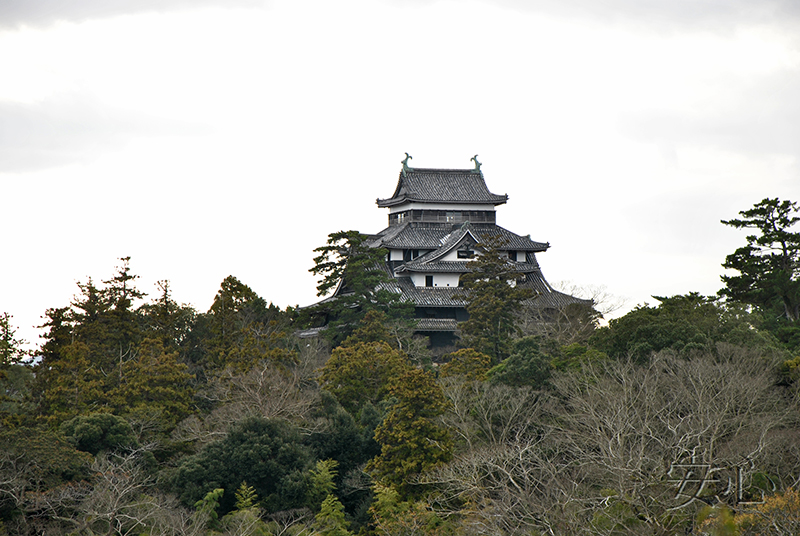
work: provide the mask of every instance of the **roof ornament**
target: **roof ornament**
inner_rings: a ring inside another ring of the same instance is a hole
[[[477,160],[477,153],[475,156],[470,159],[470,160],[475,162],[475,168],[471,171],[474,172],[481,173],[480,168],[482,164]]]
[[[414,158],[411,156],[406,152],[406,154],[405,152],[406,158],[401,162],[403,166],[402,172],[403,176],[406,176],[406,172],[414,171],[413,170],[413,168],[409,167],[407,163],[408,161],[409,160]]]

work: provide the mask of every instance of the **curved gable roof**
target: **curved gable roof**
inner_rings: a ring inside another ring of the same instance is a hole
[[[379,207],[384,208],[407,202],[451,203],[458,204],[486,204],[499,205],[507,202],[509,196],[493,194],[489,191],[481,172],[473,170],[435,169],[415,168],[400,173],[397,187],[392,197],[376,201]]]

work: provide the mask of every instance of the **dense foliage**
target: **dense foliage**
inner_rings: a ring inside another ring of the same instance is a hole
[[[16,337],[10,314],[0,316],[0,534],[214,535],[448,535],[795,534],[800,526],[800,412],[800,349],[797,342],[796,286],[799,276],[795,203],[767,199],[725,224],[758,231],[723,264],[739,275],[726,275],[719,298],[694,294],[661,297],[597,328],[593,311],[563,311],[542,328],[519,330],[519,323],[533,321],[512,311],[527,296],[508,284],[515,279],[499,252],[501,245],[486,241],[467,281],[471,321],[462,325],[461,347],[433,359],[400,318],[406,311],[380,292],[386,276],[376,269],[385,253],[370,251],[362,234],[334,232],[316,259],[323,293],[339,285],[348,297],[311,313],[275,307],[234,276],[226,277],[207,312],[174,301],[164,280],[151,302],[138,287],[126,257],[109,280],[80,282],[73,302],[45,311],[44,342],[31,356]],[[329,315],[333,337],[310,337],[304,330],[313,314]]]
[[[725,285],[720,294],[733,300],[753,307],[761,311],[764,317],[764,327],[795,348],[800,348],[800,233],[791,230],[800,220],[800,208],[797,203],[786,200],[765,198],[751,209],[739,212],[742,218],[723,221],[725,225],[741,229],[753,229],[757,233],[746,237],[747,244],[728,255],[723,266],[739,273],[735,275],[722,275]]]

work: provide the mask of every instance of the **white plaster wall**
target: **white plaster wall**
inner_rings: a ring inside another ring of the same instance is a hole
[[[390,256],[389,260],[392,261],[402,261],[403,259],[403,250],[396,249],[392,249],[391,251],[390,249]]]
[[[433,275],[433,287],[457,287],[460,275],[456,273],[438,273]],[[411,280],[416,287],[425,287],[426,275],[431,275],[432,274],[416,273],[411,273]]]
[[[460,274],[444,273],[446,274],[436,274],[434,277],[434,286],[445,287],[449,286],[452,287],[457,287],[458,285]]]

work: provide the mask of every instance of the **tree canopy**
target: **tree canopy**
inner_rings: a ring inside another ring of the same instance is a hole
[[[774,198],[765,198],[750,209],[739,212],[741,218],[722,220],[723,224],[739,229],[752,229],[756,233],[747,236],[745,245],[726,257],[723,267],[737,271],[739,275],[721,275],[725,285],[720,294],[732,300],[758,308],[768,316],[782,319],[773,324],[773,330],[786,341],[794,338],[793,344],[800,345],[800,334],[797,329],[800,324],[800,231],[791,231],[800,220],[800,208],[796,202]]]
[[[327,320],[327,328],[335,342],[340,342],[349,334],[369,310],[380,310],[392,318],[408,317],[413,311],[413,307],[402,302],[399,294],[391,290],[387,284],[393,280],[385,267],[385,262],[388,251],[383,248],[374,248],[369,246],[367,236],[355,231],[340,231],[329,234],[326,245],[317,248],[313,251],[319,255],[314,258],[315,265],[309,271],[320,278],[317,290],[320,297],[336,292],[335,298],[319,304],[305,313],[308,317],[321,316]]]
[[[469,264],[470,272],[460,277],[466,291],[462,298],[466,303],[469,319],[461,324],[466,345],[492,357],[496,362],[506,358],[509,354],[511,341],[517,332],[516,319],[518,309],[523,300],[532,297],[532,290],[516,286],[519,275],[503,251],[506,242],[499,236],[484,236],[476,247],[480,252]]]
[[[45,311],[45,335],[32,363],[15,336],[7,313],[0,321],[0,534],[189,534],[207,536],[226,534],[372,536],[537,535],[698,534],[726,530],[747,534],[800,525],[795,491],[800,484],[800,356],[791,336],[795,244],[796,205],[769,199],[726,224],[757,229],[746,248],[728,257],[737,272],[719,298],[688,294],[658,297],[597,329],[593,311],[567,311],[546,329],[527,329],[544,319],[513,312],[531,293],[520,286],[501,240],[487,236],[465,279],[464,299],[471,316],[457,347],[429,351],[398,316],[409,308],[395,301],[382,251],[369,248],[366,236],[333,232],[328,245],[316,251],[322,292],[340,289],[336,299],[324,303],[335,337],[310,337],[295,309],[278,309],[233,275],[222,280],[206,313],[175,302],[165,280],[148,302],[125,258],[110,278],[80,282],[74,300]]]

